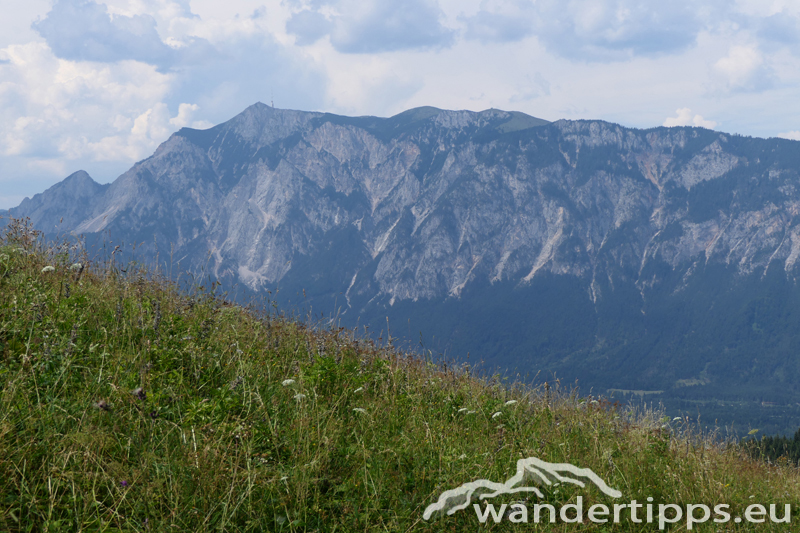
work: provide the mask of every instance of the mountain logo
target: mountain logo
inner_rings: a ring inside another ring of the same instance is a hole
[[[451,515],[468,507],[473,498],[484,500],[505,494],[526,493],[533,493],[540,498],[544,498],[544,494],[535,486],[531,486],[525,483],[532,479],[534,483],[556,486],[562,483],[572,483],[583,488],[586,484],[576,477],[593,482],[605,495],[615,498],[622,497],[622,492],[608,486],[605,481],[588,468],[581,468],[568,463],[550,463],[534,457],[517,460],[516,474],[503,483],[482,479],[466,483],[454,489],[448,490],[441,494],[436,502],[428,506],[424,511],[423,518],[428,521],[435,513],[442,512]]]

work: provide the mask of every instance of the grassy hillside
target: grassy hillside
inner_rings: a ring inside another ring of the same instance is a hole
[[[532,457],[589,468],[629,500],[679,504],[729,504],[734,516],[751,503],[800,505],[800,478],[795,467],[754,462],[737,446],[727,446],[689,434],[682,421],[662,420],[657,414],[631,412],[595,398],[581,396],[557,383],[546,389],[532,390],[474,378],[467,368],[438,367],[398,352],[388,343],[376,345],[347,330],[322,330],[282,317],[276,309],[258,312],[231,305],[200,287],[189,295],[135,265],[91,264],[68,244],[46,248],[29,227],[18,221],[9,226],[0,246],[0,530],[6,531],[508,531],[657,531],[657,524],[618,524],[480,525],[472,508],[425,522],[422,512],[444,491],[480,478],[502,482],[513,475],[517,459]],[[567,484],[543,489],[548,503],[562,505],[583,497],[584,505],[617,503],[593,486],[582,488]],[[732,523],[695,525],[695,531],[787,531],[786,525]],[[495,499],[496,504],[521,498]]]

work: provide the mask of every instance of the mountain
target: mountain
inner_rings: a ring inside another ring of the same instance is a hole
[[[96,183],[85,171],[80,170],[72,174],[43,193],[37,194],[32,198],[25,198],[18,207],[9,211],[13,213],[20,213],[30,217],[41,231],[51,232],[62,226],[72,229],[78,225],[92,208],[92,202],[96,201],[109,186]]]
[[[63,217],[62,230],[139,243],[138,252],[207,275],[255,293],[271,290],[280,302],[338,316],[347,325],[369,325],[374,333],[389,326],[392,336],[459,359],[483,360],[484,367],[579,380],[584,388],[671,402],[680,408],[727,416],[736,410],[756,413],[760,418],[797,416],[800,397],[800,297],[797,281],[800,252],[800,143],[781,139],[758,139],[687,127],[636,130],[600,121],[543,121],[524,114],[491,109],[480,113],[419,107],[389,118],[343,116],[276,109],[258,103],[231,120],[207,130],[182,129],[109,186],[99,186],[81,172],[10,211],[46,230]]]

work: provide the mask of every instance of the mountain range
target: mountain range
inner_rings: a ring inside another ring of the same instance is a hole
[[[532,380],[577,380],[582,391],[660,401],[672,409],[774,430],[795,431],[800,410],[800,141],[751,138],[692,127],[633,129],[601,121],[545,121],[520,113],[492,109],[480,112],[416,108],[390,118],[358,117],[277,109],[258,103],[224,123],[206,130],[183,128],[111,184],[100,185],[82,170],[6,213],[27,217],[47,234],[72,233],[137,245],[137,255],[175,270],[210,276],[250,296],[269,292],[281,305],[333,316],[343,324],[367,326],[374,335],[388,327],[393,339],[435,354]]]

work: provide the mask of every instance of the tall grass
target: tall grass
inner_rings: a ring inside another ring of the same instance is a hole
[[[8,225],[0,249],[0,531],[509,531],[657,531],[656,524],[617,524],[479,525],[472,510],[423,521],[423,510],[444,491],[479,478],[503,481],[512,475],[518,458],[532,457],[590,468],[629,500],[675,503],[729,503],[734,511],[754,502],[799,504],[798,470],[788,465],[770,465],[750,459],[738,448],[689,431],[682,421],[666,421],[658,412],[629,410],[579,393],[557,382],[539,390],[472,377],[468,367],[436,365],[367,340],[348,330],[314,328],[269,308],[260,311],[235,306],[199,287],[191,293],[180,292],[168,281],[137,266],[89,262],[78,246],[47,243],[22,220]],[[563,485],[547,492],[548,503],[569,503],[582,494],[586,505],[611,501],[596,489]],[[698,531],[788,531],[786,526],[732,524],[695,526]]]

